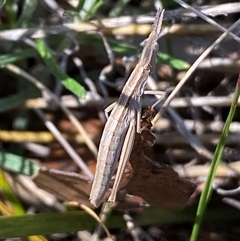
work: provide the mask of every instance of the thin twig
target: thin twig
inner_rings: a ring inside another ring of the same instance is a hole
[[[61,104],[56,96],[45,86],[38,80],[30,75],[28,73],[16,66],[11,64],[7,64],[5,67],[5,68],[14,73],[18,75],[23,77],[32,83],[38,88],[43,91],[45,91],[51,96],[53,101],[58,105],[70,120],[72,123],[77,129],[84,137],[87,145],[94,155],[96,158],[97,154],[97,149],[95,145],[91,139],[90,140],[89,136],[83,127],[77,119],[72,113],[69,109],[62,105]]]
[[[45,125],[54,136],[59,142],[65,150],[73,160],[88,177],[93,178],[93,174],[92,173],[89,169],[88,167],[82,159],[72,147],[61,134],[56,127],[51,121],[47,120],[43,112],[39,109],[35,109],[36,114],[41,118]]]
[[[196,14],[198,16],[207,22],[219,29],[223,31],[224,32],[228,31],[227,30],[212,19],[211,19],[205,15],[201,12],[194,8],[189,5],[181,0],[173,0],[177,3],[183,7],[190,10]],[[240,38],[238,37],[234,34],[230,32],[229,31],[229,35],[238,42],[240,43]]]
[[[227,96],[208,96],[182,97],[176,98],[172,100],[169,106],[174,108],[197,107],[207,106],[216,107],[222,106],[227,107],[231,105],[232,97],[231,95]],[[63,96],[58,100],[61,104],[68,108],[89,107],[94,106],[94,107],[98,106],[102,106],[105,102],[103,98],[99,96],[98,98],[94,99],[95,97],[92,93],[88,91],[86,95],[85,99],[81,99],[77,100],[72,96]],[[31,109],[35,108],[39,108],[44,109],[49,107],[47,101],[42,98],[31,99],[27,100],[23,106]],[[143,99],[142,104],[143,107],[146,107],[156,102],[156,98],[147,97],[149,98],[147,100]],[[109,98],[109,102],[113,103],[117,101],[117,98]],[[237,106],[240,106],[240,98],[237,104]]]
[[[226,203],[231,206],[239,210],[240,210],[240,202],[232,198],[226,198],[228,197],[224,198],[223,197],[223,202]]]
[[[240,24],[240,19],[238,19],[233,25],[210,45],[201,55],[194,63],[189,69],[172,92],[164,103],[159,113],[157,114],[152,122],[153,124],[154,125],[161,116],[177,93],[183,86],[195,70],[197,67],[216,46],[236,27]]]
[[[130,24],[144,24],[153,23],[154,17],[152,16],[141,15],[132,17],[126,16],[116,18],[106,19],[101,19],[101,25],[99,25],[99,20],[92,21],[88,23],[83,22],[79,23],[72,23],[61,25],[52,26],[39,28],[27,28],[8,30],[0,31],[1,40],[6,40],[17,41],[21,40],[26,37],[35,38],[42,38],[52,34],[63,34],[70,31],[82,32],[97,33],[101,29],[104,33],[109,33],[115,30],[111,28],[124,27]],[[204,14],[212,16],[222,15],[226,15],[231,13],[235,13],[240,11],[239,3],[229,3],[216,6],[203,6],[197,9]],[[164,20],[173,20],[184,17],[196,17],[196,14],[188,10],[182,9],[167,11],[165,15]],[[58,14],[60,15],[62,9],[59,9]],[[216,8],[221,9],[221,11],[216,11]],[[235,38],[240,38],[235,35]],[[136,29],[136,26],[133,28]]]

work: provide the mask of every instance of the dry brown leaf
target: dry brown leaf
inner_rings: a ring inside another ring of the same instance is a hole
[[[132,177],[130,181],[126,187],[127,193],[131,193],[135,195],[139,196],[145,200],[150,206],[154,207],[158,207],[177,210],[182,209],[186,206],[189,198],[194,191],[196,187],[196,185],[190,182],[179,177],[178,173],[173,170],[170,166],[162,165],[148,158],[144,155],[144,151],[146,150],[154,144],[155,137],[150,130],[152,126],[151,121],[155,113],[151,109],[147,109],[144,116],[143,115],[142,124],[143,130],[141,134],[137,134],[134,146],[130,160],[133,172]]]

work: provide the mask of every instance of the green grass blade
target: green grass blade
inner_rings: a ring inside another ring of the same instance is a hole
[[[2,194],[11,204],[11,206],[15,215],[23,215],[25,212],[22,205],[9,184],[8,183],[5,177],[2,169],[0,169],[0,174],[1,186],[1,190]]]
[[[0,153],[0,165],[3,169],[17,173],[20,173],[29,176],[31,176],[35,174],[39,171],[40,167],[32,162],[26,158],[11,153],[1,152]]]
[[[44,213],[32,215],[27,215],[4,217],[0,217],[1,226],[0,239],[11,237],[18,237],[29,236],[39,234],[43,235],[48,234],[55,233],[68,232],[72,232],[80,230],[86,230],[93,229],[96,224],[92,217],[83,212],[79,212],[73,211],[75,212],[59,213]],[[18,228],[12,228],[16,226]]]
[[[12,237],[20,237],[40,234],[45,235],[45,234],[69,232],[74,232],[82,230],[94,230],[96,222],[93,218],[86,213],[81,211],[70,211],[72,212],[58,213],[45,213],[7,217],[0,217],[1,228],[2,232],[0,232],[0,239]],[[174,223],[192,222],[194,218],[194,214],[195,210],[185,210],[180,212],[176,212],[158,209],[146,209],[143,214],[135,217],[135,221],[141,226],[158,225]],[[239,214],[234,209],[226,206],[224,209],[215,208],[209,211],[206,215],[206,219],[209,221],[233,221],[239,218]],[[122,228],[126,225],[120,214],[115,213],[110,216],[105,225],[110,229]],[[222,215],[219,219],[219,211]],[[17,228],[11,228],[13,227],[19,227]]]
[[[223,128],[223,130],[218,144],[216,148],[212,162],[210,168],[208,176],[206,181],[205,186],[201,195],[198,207],[192,232],[190,241],[196,241],[205,212],[206,208],[211,196],[212,190],[212,185],[218,165],[219,165],[224,149],[225,144],[228,134],[230,125],[234,116],[238,100],[240,93],[240,75],[239,75],[231,106],[227,119]]]
[[[165,64],[172,67],[173,68],[177,70],[185,70],[189,68],[190,67],[189,63],[188,63],[185,61],[174,57],[168,54],[164,53],[158,53],[157,56],[157,62],[163,64]]]
[[[32,98],[40,97],[41,96],[39,91],[36,91],[29,87],[29,88],[26,89],[14,95],[3,98],[0,99],[0,104],[1,108],[0,109],[0,113],[2,113],[11,109],[15,108],[24,103],[27,99]]]
[[[8,183],[4,175],[4,173],[2,169],[0,169],[0,173],[1,189],[1,194],[11,205],[11,206],[13,213],[8,213],[11,214],[24,216],[25,212],[25,211],[17,196],[16,195],[9,184]],[[46,241],[46,239],[44,237],[40,236],[30,236],[32,237],[28,237],[27,240],[32,241]],[[14,227],[18,227],[18,224],[16,223],[12,225],[7,228],[11,228],[11,230],[14,230],[13,226]],[[0,239],[2,239],[2,224],[1,226]],[[4,206],[3,204],[0,208],[0,209]],[[3,212],[5,211],[1,210],[2,213],[5,213]],[[18,229],[16,228],[15,228],[16,230]],[[5,231],[4,229],[3,232]]]
[[[179,59],[165,53],[158,53],[156,59],[157,63],[169,65],[171,67],[178,70],[184,70],[189,68],[190,66],[186,61]],[[139,48],[133,45],[127,43],[123,43],[118,41],[112,40],[109,39],[108,41],[111,48],[115,53],[119,53],[120,54],[129,56],[136,55],[139,53]],[[83,42],[87,44],[94,44],[96,47],[97,45],[101,46],[103,45],[102,40],[100,37],[86,35],[82,35],[79,41]]]
[[[58,79],[59,79],[65,88],[66,88],[76,95],[77,97],[82,98],[86,95],[86,91],[84,87],[80,85],[77,81],[70,77],[61,70],[57,64],[55,60],[48,49],[43,39],[37,39],[36,42],[36,46],[39,53],[43,59],[46,65],[49,69],[52,74]]]
[[[31,25],[31,21],[32,15],[36,9],[38,2],[37,0],[25,0],[23,3],[23,5],[21,15],[18,21],[17,27],[18,26],[25,27],[29,26],[30,23]]]
[[[119,16],[119,15],[122,11],[125,6],[126,6],[129,1],[130,3],[130,0],[120,0],[118,1],[117,1],[115,5],[112,9],[109,14],[110,17],[114,17]]]
[[[20,50],[10,54],[4,54],[0,56],[0,67],[4,66],[4,65],[25,59],[36,56],[37,54],[36,50],[32,49],[26,49],[24,50]]]
[[[85,21],[92,17],[96,12],[101,5],[107,1],[105,0],[85,0],[84,3],[80,4],[79,5],[77,8],[80,12],[79,13],[82,20]],[[80,8],[81,6],[81,10]]]
[[[7,0],[3,6],[5,9],[7,14],[8,20],[8,28],[13,28],[15,27],[16,19],[16,14],[15,10],[16,11],[14,7],[15,1],[13,0]]]

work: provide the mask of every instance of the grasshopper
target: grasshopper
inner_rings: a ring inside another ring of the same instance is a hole
[[[100,205],[105,194],[109,187],[110,180],[117,168],[117,172],[112,190],[110,195],[108,201],[115,202],[119,184],[126,164],[130,156],[134,142],[136,132],[139,133],[141,132],[140,122],[141,98],[144,92],[146,83],[149,76],[155,63],[156,56],[158,49],[158,45],[157,41],[160,35],[164,11],[159,9],[152,27],[152,30],[149,36],[145,41],[144,47],[138,62],[136,66],[127,81],[117,102],[112,106],[107,107],[105,111],[107,112],[112,111],[107,121],[101,138],[97,160],[96,172],[93,183],[90,195],[90,201],[96,208]]]

